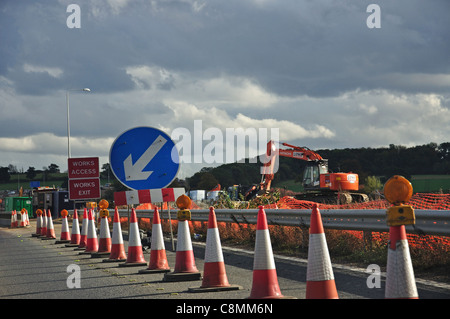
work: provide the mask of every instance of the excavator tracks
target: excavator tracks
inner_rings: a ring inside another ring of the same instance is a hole
[[[296,199],[321,203],[328,204],[338,204],[343,205],[352,203],[365,202],[369,202],[369,197],[365,194],[361,193],[339,192],[308,192],[306,193],[299,193],[294,196]]]

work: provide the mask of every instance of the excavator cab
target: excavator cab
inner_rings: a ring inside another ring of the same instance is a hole
[[[320,181],[320,175],[328,173],[328,161],[325,159],[321,159],[323,160],[307,162],[307,164],[304,170],[303,177],[303,186],[304,190],[316,190],[321,188]]]
[[[306,193],[301,195],[296,196],[297,199],[310,200],[311,198],[315,201],[320,200],[324,202],[332,201],[333,199],[337,199],[340,204],[348,204],[352,202],[368,202],[368,196],[362,193],[358,193],[359,185],[358,175],[353,173],[330,173],[328,170],[328,162],[325,158],[320,160],[308,162],[303,175],[303,187]],[[329,194],[337,194],[337,196],[331,195]],[[309,198],[306,194],[310,194]]]

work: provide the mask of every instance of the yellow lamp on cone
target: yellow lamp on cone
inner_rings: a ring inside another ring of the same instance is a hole
[[[107,200],[104,199],[100,200],[100,201],[98,205],[100,209],[107,209],[109,206],[109,204]]]
[[[413,190],[411,183],[405,178],[399,175],[395,175],[389,179],[386,183],[384,187],[384,193],[386,198],[393,206],[388,208],[386,215],[387,226],[392,226],[411,225],[415,224],[415,218],[414,209],[409,205],[404,205],[409,201],[412,196]]]
[[[184,195],[179,196],[176,201],[176,204],[179,209],[178,213],[177,214],[177,218],[179,221],[190,220],[191,218],[191,213],[189,209],[191,205],[192,201],[189,197],[183,194]]]
[[[389,179],[386,183],[384,187],[384,193],[387,200],[392,204],[396,205],[408,202],[412,195],[413,189],[411,183],[405,178],[399,175],[395,175]]]
[[[176,204],[179,209],[189,209],[191,205],[191,199],[187,196],[183,194],[184,195],[179,196],[176,201]]]

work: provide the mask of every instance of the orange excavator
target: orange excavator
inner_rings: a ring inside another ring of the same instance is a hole
[[[328,160],[323,158],[317,153],[305,147],[295,146],[285,143],[280,144],[290,148],[286,149],[278,149],[273,141],[269,141],[267,145],[266,159],[265,163],[261,169],[262,179],[260,185],[260,191],[269,191],[274,177],[274,169],[277,164],[278,156],[288,157],[306,161],[307,163],[303,175],[303,183],[304,192],[296,195],[296,199],[308,200],[318,202],[326,202],[337,201],[342,204],[354,202],[364,202],[368,201],[368,196],[359,192],[359,179],[358,174],[352,173],[333,173],[328,171]]]

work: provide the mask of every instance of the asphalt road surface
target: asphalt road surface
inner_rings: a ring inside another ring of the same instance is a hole
[[[137,271],[147,266],[131,267],[119,267],[119,263],[104,263],[102,258],[93,258],[89,255],[80,255],[79,252],[62,244],[55,244],[55,240],[45,240],[31,236],[35,231],[35,225],[32,220],[30,227],[10,229],[6,227],[0,228],[0,299],[154,299],[175,301],[173,311],[202,311],[201,308],[188,308],[189,302],[195,301],[197,305],[200,300],[220,300],[220,305],[227,304],[221,308],[216,307],[215,311],[228,312],[236,311],[236,307],[231,310],[227,301],[246,300],[250,295],[252,284],[253,251],[223,248],[224,257],[229,283],[239,285],[242,289],[230,291],[193,293],[188,288],[201,286],[201,280],[174,282],[163,281],[164,274],[141,274]],[[352,269],[348,267],[333,264],[333,268],[339,299],[384,299],[384,277],[381,277],[381,288],[368,288],[367,281],[369,274],[363,269]],[[280,289],[284,296],[305,299],[306,277],[306,260],[275,256],[276,267]],[[417,285],[420,299],[450,299],[450,285],[418,280]],[[202,273],[205,244],[193,241],[193,248],[198,270]],[[169,240],[165,244],[169,264],[172,268],[175,263],[175,253]],[[79,286],[74,278],[74,269],[79,269]],[[60,224],[55,223],[55,232],[58,240],[60,233]],[[149,261],[149,251],[145,251],[144,258]],[[247,311],[258,311],[255,307]],[[127,241],[125,241],[125,251],[127,251]],[[245,309],[237,307],[238,311]]]

